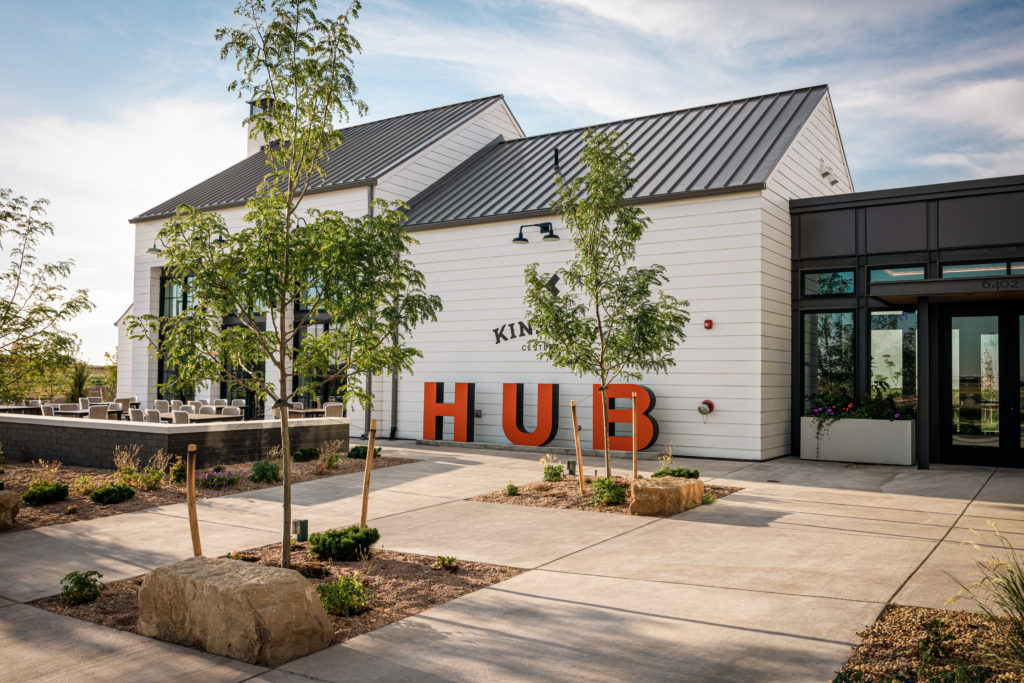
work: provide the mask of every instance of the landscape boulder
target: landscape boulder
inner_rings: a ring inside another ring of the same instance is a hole
[[[21,500],[19,494],[13,491],[4,490],[0,490],[0,531],[6,531],[13,528],[14,520],[20,509]]]
[[[139,608],[138,630],[140,634],[178,643],[255,664],[272,667],[325,648],[333,637],[333,629],[312,584],[297,571],[224,558],[195,557],[153,571],[145,578],[138,594]]]
[[[631,485],[631,502],[629,508],[630,514],[645,515],[672,515],[701,504],[704,493],[704,482],[698,479],[670,477],[648,479],[636,478]]]

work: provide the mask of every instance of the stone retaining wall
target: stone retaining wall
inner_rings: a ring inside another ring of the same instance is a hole
[[[281,443],[279,422],[267,420],[178,425],[96,420],[73,418],[12,415],[0,415],[0,444],[5,458],[11,461],[25,461],[38,459],[57,460],[69,465],[111,468],[114,447],[139,444],[143,461],[158,450],[177,455],[185,455],[189,444],[197,445],[197,467],[236,463],[261,459],[270,448]],[[343,441],[346,451],[349,446],[349,418],[305,418],[290,422],[290,435],[292,450],[318,446],[325,441],[337,439]]]

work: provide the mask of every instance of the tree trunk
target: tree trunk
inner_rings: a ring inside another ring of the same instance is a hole
[[[285,404],[278,408],[279,412],[282,454],[283,482],[283,530],[282,543],[281,566],[285,568],[290,568],[291,514],[291,461],[288,408]],[[280,372],[280,396],[287,396],[286,389],[287,376],[282,368]]]
[[[610,460],[610,437],[608,423],[608,407],[606,391],[608,386],[602,381],[600,390],[602,405],[602,426],[604,438],[604,449],[606,469],[606,477],[610,478],[612,476]]]

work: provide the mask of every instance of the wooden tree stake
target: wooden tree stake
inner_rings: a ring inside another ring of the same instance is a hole
[[[187,450],[187,504],[191,537],[193,548],[194,556],[202,556],[197,515],[195,484],[196,452],[197,448],[195,444],[189,444]]]
[[[366,528],[367,524],[368,508],[368,502],[375,444],[375,434],[377,427],[377,419],[372,419],[370,425],[363,484],[362,499],[362,506],[360,522],[360,528]]]
[[[572,423],[574,435],[577,464],[581,494],[585,494],[585,484],[580,441],[577,419],[576,402],[573,400],[571,404]]]
[[[638,414],[637,393],[632,391],[632,454],[633,478],[636,479],[638,475]]]

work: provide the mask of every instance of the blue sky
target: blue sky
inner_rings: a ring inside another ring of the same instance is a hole
[[[947,0],[832,2],[800,0],[777,3],[664,0],[501,0],[422,2],[390,0],[367,3],[353,30],[363,45],[355,76],[373,119],[501,92],[527,133],[531,134],[822,83],[829,83],[856,190],[863,190],[1024,173],[1024,3]],[[0,184],[31,197],[48,196],[58,236],[45,249],[50,258],[73,256],[78,265],[69,285],[89,287],[98,310],[73,325],[83,339],[83,356],[96,363],[117,343],[113,323],[131,300],[132,229],[126,220],[241,158],[245,144],[240,124],[246,107],[224,90],[234,67],[220,61],[213,30],[233,22],[233,0],[0,2],[5,32],[0,48],[0,130],[5,144],[0,159]],[[321,2],[321,13],[330,13],[338,3]]]

